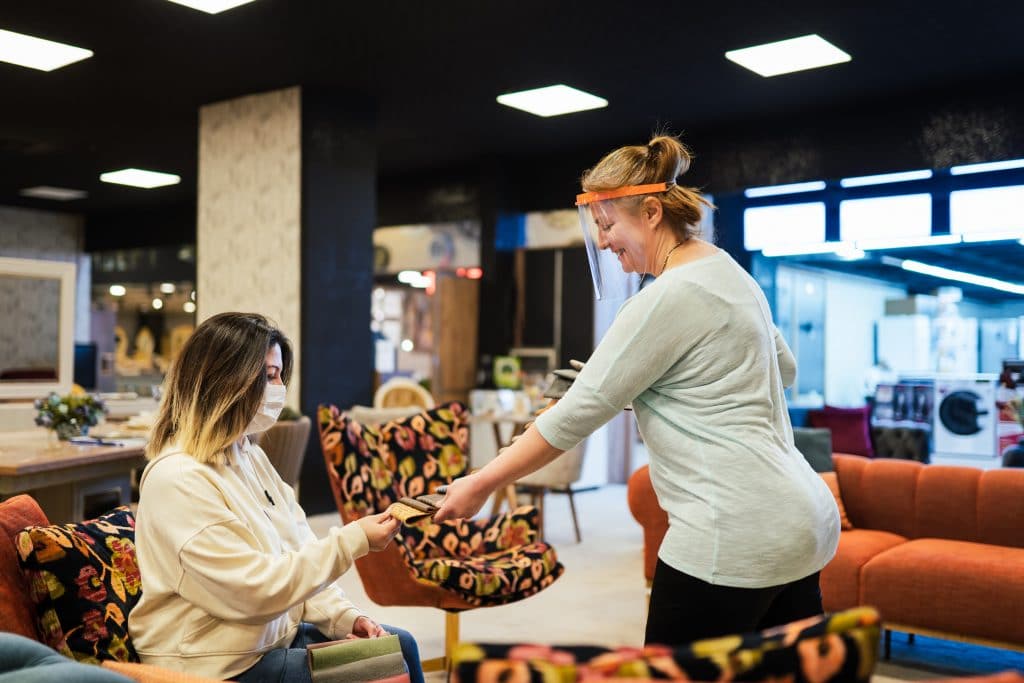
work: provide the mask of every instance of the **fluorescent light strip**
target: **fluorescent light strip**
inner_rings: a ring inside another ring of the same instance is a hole
[[[986,172],[1024,168],[1024,159],[1017,159],[1001,161],[980,163],[950,167],[950,173],[953,175],[961,175]]]
[[[496,99],[498,103],[543,117],[549,117],[606,107],[608,103],[607,99],[561,84],[499,95]]]
[[[853,243],[835,242],[826,242],[822,243],[805,245],[784,245],[769,247],[765,247],[761,252],[764,257],[773,257],[797,255],[808,255],[834,253],[844,252],[845,253],[852,253],[856,248]]]
[[[104,182],[148,189],[177,184],[181,181],[179,175],[133,168],[128,168],[101,174],[100,180]]]
[[[902,182],[927,179],[932,177],[933,173],[931,170],[916,170],[910,171],[847,178],[840,179],[840,185],[845,188],[890,183]]]
[[[171,2],[205,12],[209,14],[216,14],[241,5],[247,4],[255,0],[170,0]]]
[[[746,198],[754,198],[799,193],[817,191],[825,189],[826,185],[825,181],[811,181],[807,182],[749,188],[744,191]]]
[[[964,243],[970,243],[1004,241],[1017,240],[1024,237],[1024,229],[1015,229],[1017,230],[983,233],[969,233],[962,236]]]
[[[48,199],[59,201],[66,201],[85,198],[88,194],[86,191],[74,189],[49,186],[34,186],[36,187],[27,188],[20,190],[19,194],[22,196],[35,198]]]
[[[938,235],[926,237],[886,238],[859,240],[855,242],[857,248],[865,250],[878,250],[934,246],[956,244],[961,242],[961,235]]]
[[[1024,284],[1013,283],[993,278],[932,265],[912,260],[906,260],[890,259],[888,263],[894,260],[899,262],[899,266],[905,270],[938,278],[956,281],[994,289],[1024,296]]]
[[[0,61],[48,72],[93,56],[93,52],[90,50],[11,31],[0,29]]]
[[[724,54],[727,59],[764,77],[769,77],[851,61],[850,55],[816,34],[810,34],[789,39],[728,51]]]

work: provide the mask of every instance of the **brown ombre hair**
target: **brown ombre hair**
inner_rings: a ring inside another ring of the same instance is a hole
[[[661,202],[665,222],[676,235],[680,243],[700,235],[700,224],[705,207],[713,210],[713,206],[698,189],[677,185],[675,180],[689,169],[692,156],[688,149],[676,137],[668,135],[655,135],[647,145],[636,145],[620,147],[603,157],[598,164],[584,173],[581,180],[582,187],[585,192],[600,192],[613,190],[626,186],[668,182],[669,190],[653,194],[633,196],[610,200],[636,212],[647,197],[653,197]]]
[[[239,439],[261,404],[267,382],[265,368],[267,351],[275,344],[280,345],[282,356],[281,380],[287,385],[292,371],[293,355],[289,340],[261,314],[229,312],[216,315],[201,323],[187,341],[165,378],[163,397],[146,451],[147,458],[153,458],[172,443],[201,463],[222,464],[226,461],[225,451],[231,443]]]

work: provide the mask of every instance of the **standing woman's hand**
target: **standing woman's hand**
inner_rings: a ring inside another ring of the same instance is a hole
[[[455,480],[447,485],[446,494],[433,518],[436,523],[447,520],[472,517],[481,509],[492,491],[484,487],[478,474],[471,474]]]
[[[397,533],[401,523],[385,511],[384,513],[369,515],[356,520],[366,535],[370,551],[380,551],[385,549]]]

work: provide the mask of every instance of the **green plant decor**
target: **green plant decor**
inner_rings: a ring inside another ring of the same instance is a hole
[[[62,396],[52,391],[47,397],[35,400],[34,405],[38,412],[34,422],[38,425],[54,431],[60,440],[67,440],[73,437],[87,434],[90,427],[95,426],[102,415],[106,414],[108,410],[103,401],[91,395],[74,393]]]

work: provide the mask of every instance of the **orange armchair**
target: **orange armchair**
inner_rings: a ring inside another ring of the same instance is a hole
[[[644,574],[648,587],[651,586],[657,561],[657,554],[663,538],[668,528],[668,515],[659,505],[650,479],[649,466],[645,465],[636,470],[629,478],[627,486],[628,505],[632,514],[642,527],[644,536],[643,550],[644,554]]]

